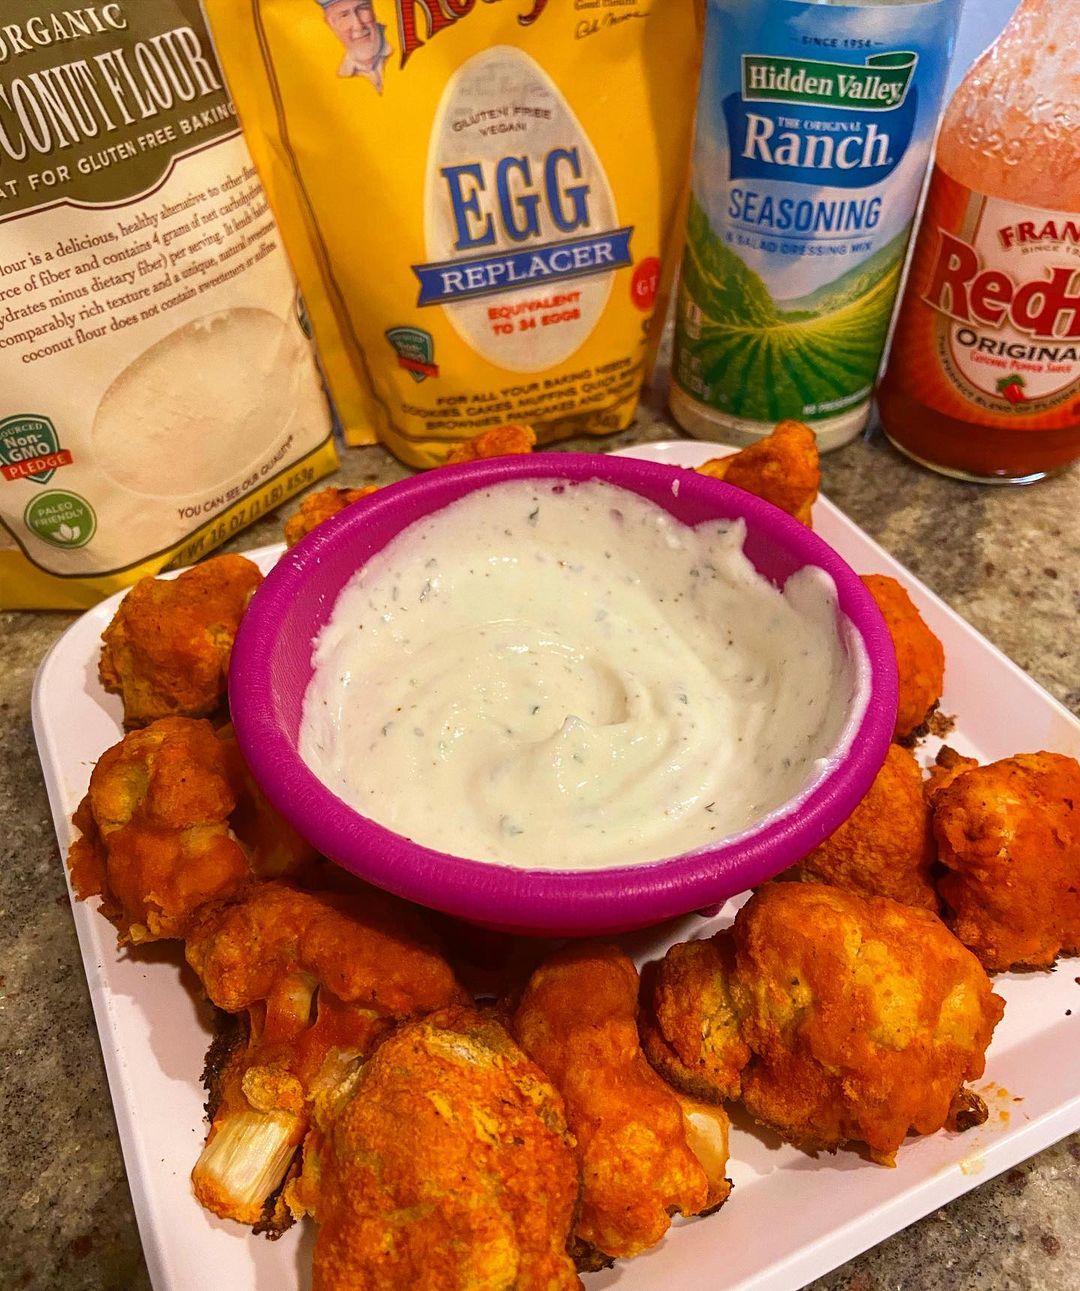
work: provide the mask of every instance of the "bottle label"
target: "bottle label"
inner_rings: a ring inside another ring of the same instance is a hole
[[[1075,425],[1080,409],[1080,214],[1037,209],[975,193],[936,168],[894,347],[892,370],[902,375],[907,393],[926,406],[953,418],[1016,430],[1046,430]]]
[[[887,6],[810,4],[792,0],[710,0],[698,120],[694,183],[676,326],[675,380],[687,394],[722,413],[743,420],[770,423],[783,419],[826,420],[868,401],[881,357],[936,123],[958,17],[957,0]]]

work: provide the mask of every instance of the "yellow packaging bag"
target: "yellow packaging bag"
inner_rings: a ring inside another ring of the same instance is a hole
[[[350,443],[381,441],[412,466],[439,465],[458,442],[512,420],[532,424],[541,443],[584,432],[605,433],[626,427],[634,415],[655,319],[661,317],[685,182],[699,59],[701,13],[698,0],[239,0],[206,0],[211,26],[255,159],[307,299],[330,385]]]

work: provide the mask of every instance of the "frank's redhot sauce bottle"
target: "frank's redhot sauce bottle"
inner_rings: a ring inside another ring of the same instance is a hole
[[[878,396],[883,425],[890,439],[909,456],[944,473],[979,481],[1028,483],[1080,459],[1080,0],[1023,0],[1007,29],[961,84],[944,120],[931,187],[887,370]]]

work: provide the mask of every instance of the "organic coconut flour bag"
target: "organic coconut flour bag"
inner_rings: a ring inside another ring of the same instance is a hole
[[[659,313],[686,172],[700,43],[698,0],[207,0],[211,23],[262,177],[304,288],[332,391],[351,443],[382,441],[413,466],[437,465],[462,440],[503,422],[528,422],[543,443],[580,432],[606,432],[625,427],[633,416],[649,346],[650,321]]]
[[[0,607],[80,607],[165,566],[189,563],[335,465],[327,408],[284,250],[246,147],[196,0],[124,0],[84,7],[53,7],[36,0],[5,0],[0,37]]]

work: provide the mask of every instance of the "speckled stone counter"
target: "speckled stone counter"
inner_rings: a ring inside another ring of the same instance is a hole
[[[5,1229],[0,1245],[0,1288],[108,1291],[149,1287],[111,1112],[109,1095],[31,729],[30,694],[35,668],[72,616],[0,613],[0,1117],[0,1192]],[[824,461],[825,490],[835,503],[1073,711],[1080,713],[1080,469],[1027,490],[983,489],[949,481],[916,468],[876,438],[855,444]],[[815,1284],[829,1291],[1015,1291],[1080,1288],[1080,1137],[1075,1137],[980,1188]],[[388,482],[406,472],[379,448],[346,452],[340,482]],[[674,437],[659,417],[645,413],[634,430],[612,440],[580,442],[568,447],[608,447]],[[276,541],[280,535],[280,514],[241,534],[237,549]]]

